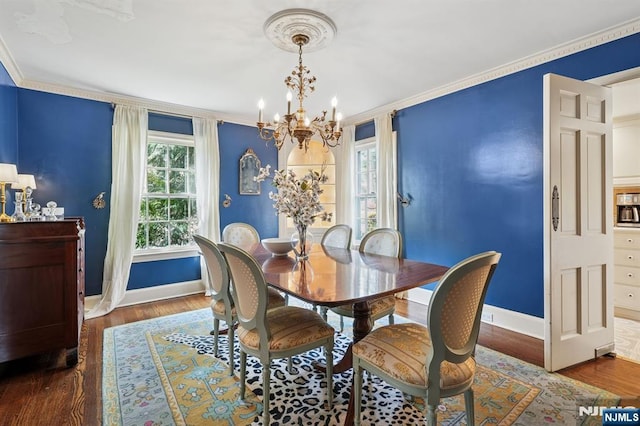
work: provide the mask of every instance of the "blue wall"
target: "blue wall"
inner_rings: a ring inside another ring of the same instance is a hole
[[[226,123],[218,127],[221,156],[220,171],[221,175],[220,202],[224,199],[224,194],[228,194],[232,199],[231,206],[227,208],[220,206],[220,229],[233,222],[244,222],[252,224],[257,230],[261,238],[278,237],[278,221],[273,206],[273,201],[269,199],[268,194],[272,189],[268,181],[261,183],[261,195],[239,195],[239,160],[248,148],[252,148],[260,160],[263,167],[270,164],[274,170],[278,167],[277,152],[272,143],[266,144],[258,135],[257,128],[250,126],[245,126],[230,123]]]
[[[18,169],[19,173],[35,174],[37,187],[33,195],[35,201],[43,206],[52,200],[65,209],[65,216],[84,216],[86,228],[85,240],[86,248],[85,255],[86,269],[85,278],[87,295],[101,294],[102,273],[107,241],[109,205],[100,210],[93,208],[92,201],[99,193],[105,191],[105,198],[109,201],[111,177],[111,131],[113,111],[109,103],[99,102],[19,88],[18,95],[19,160]]]
[[[399,191],[414,198],[410,206],[400,210],[400,229],[405,240],[405,253],[407,257],[451,265],[472,254],[487,250],[502,251],[503,256],[488,292],[486,302],[491,305],[540,317],[544,317],[543,270],[543,185],[542,162],[543,138],[543,75],[551,72],[583,80],[640,66],[640,34],[625,38],[399,111],[395,119],[395,127],[398,132]]]
[[[17,89],[13,81],[2,64],[0,62],[0,163],[6,163],[17,164],[17,158],[18,138],[17,127]]]

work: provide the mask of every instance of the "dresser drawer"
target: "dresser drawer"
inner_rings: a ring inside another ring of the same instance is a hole
[[[640,287],[630,286],[618,284],[614,284],[614,306],[618,307],[622,307],[630,309],[640,310]]]
[[[614,282],[617,283],[640,286],[640,268],[632,267],[628,266],[616,265],[614,268]]]
[[[614,265],[623,265],[636,267],[640,267],[640,250],[634,250],[620,249],[616,248],[614,251]]]
[[[614,233],[614,247],[619,248],[640,249],[640,232],[629,232],[619,231],[615,230]]]

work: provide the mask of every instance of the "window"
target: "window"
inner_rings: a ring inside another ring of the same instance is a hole
[[[140,216],[136,239],[136,254],[159,252],[174,252],[181,249],[193,249],[194,243],[191,237],[191,231],[196,223],[195,152],[193,136],[155,132],[149,132],[147,143],[147,162],[145,183],[140,206]]]
[[[356,187],[354,211],[355,216],[354,239],[358,242],[369,231],[377,228],[377,147],[375,138],[369,138],[356,142],[355,153],[355,179]]]
[[[311,170],[319,172],[324,165],[324,171],[328,179],[326,183],[321,185],[323,192],[320,196],[320,202],[326,212],[331,213],[333,218],[331,222],[324,222],[317,218],[311,227],[322,231],[317,235],[321,235],[326,229],[335,224],[336,211],[336,194],[335,185],[336,171],[335,158],[331,150],[323,146],[321,142],[316,140],[311,140],[307,151],[300,149],[296,146],[293,147],[287,158],[287,169],[292,170],[299,176],[303,176]],[[285,227],[287,233],[296,232],[291,218],[286,218]]]

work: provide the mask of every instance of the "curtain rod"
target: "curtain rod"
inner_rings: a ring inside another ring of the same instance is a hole
[[[183,114],[171,112],[163,111],[151,108],[147,108],[147,112],[163,115],[184,118],[192,119],[194,116]],[[224,122],[223,120],[217,119],[217,123],[221,125],[225,123]],[[115,108],[116,103],[112,102],[111,105],[112,109]]]

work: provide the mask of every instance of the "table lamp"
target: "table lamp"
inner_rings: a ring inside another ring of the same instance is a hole
[[[0,215],[0,222],[13,222],[11,216],[7,215],[5,211],[5,204],[6,200],[5,187],[6,184],[18,184],[18,177],[16,165],[7,163],[0,163],[0,201],[2,208],[2,212]]]

